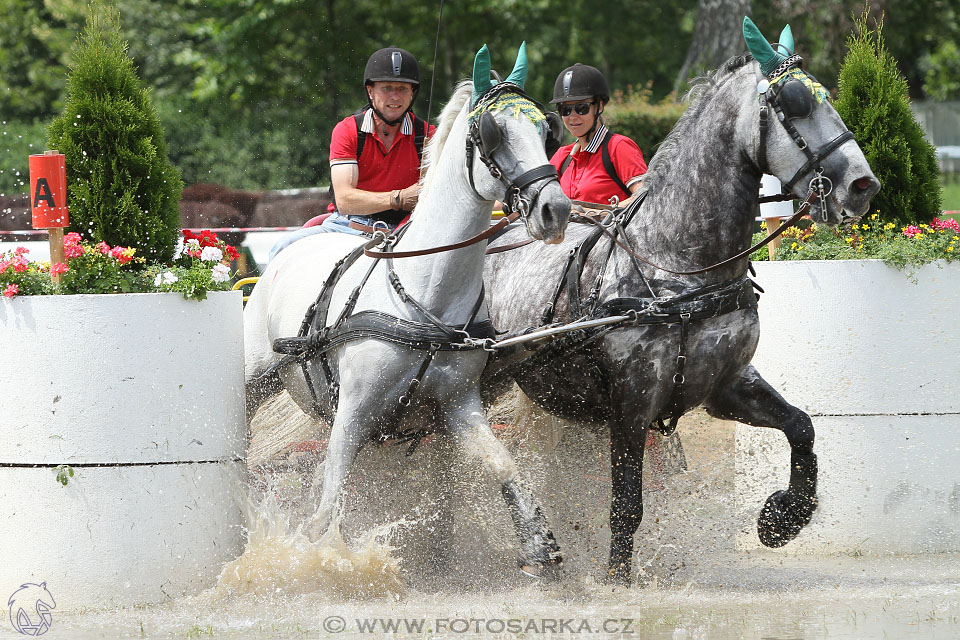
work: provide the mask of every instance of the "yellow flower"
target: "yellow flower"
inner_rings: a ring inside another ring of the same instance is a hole
[[[863,224],[861,228],[864,230],[869,230],[870,228],[867,224]]]
[[[859,225],[857,224],[853,224],[852,227],[852,229],[856,230],[859,229]]]
[[[794,241],[791,245],[791,249],[792,249],[796,250],[798,246],[799,245],[795,242]]]
[[[877,220],[878,218],[878,213],[875,213],[870,216],[871,221],[872,220]]]

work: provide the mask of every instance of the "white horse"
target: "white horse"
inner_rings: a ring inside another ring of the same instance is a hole
[[[317,355],[315,351],[297,363],[277,367],[281,357],[273,349],[273,340],[297,335],[305,316],[338,261],[365,241],[352,235],[332,233],[308,237],[289,246],[272,261],[256,286],[245,309],[245,369],[249,397],[264,380],[264,372],[276,372],[295,401],[308,413],[333,421],[326,458],[319,506],[306,531],[315,542],[330,526],[347,473],[360,448],[369,441],[401,433],[409,424],[422,425],[414,416],[433,415],[436,427],[453,436],[460,452],[478,462],[499,482],[520,542],[520,567],[529,573],[554,573],[560,562],[559,548],[535,499],[519,477],[516,463],[492,432],[481,405],[478,382],[489,354],[481,348],[470,348],[463,328],[469,324],[489,328],[483,294],[482,273],[486,241],[443,252],[402,259],[359,257],[333,288],[326,322],[321,318],[306,336],[331,324],[351,303],[351,295],[367,275],[351,313],[380,318],[379,329],[425,327],[430,334],[418,348],[380,337],[351,339]],[[513,73],[503,83],[491,84],[487,46],[477,54],[473,82],[462,82],[440,116],[440,125],[425,151],[426,176],[416,211],[395,250],[421,250],[460,242],[487,231],[496,199],[521,213],[531,236],[549,243],[560,243],[571,208],[544,153],[547,137],[559,133],[537,104],[522,92],[527,67],[523,44]],[[442,341],[430,314],[456,336]]]

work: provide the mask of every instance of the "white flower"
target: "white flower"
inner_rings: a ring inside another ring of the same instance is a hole
[[[157,274],[154,280],[154,286],[159,288],[162,285],[170,285],[178,281],[178,277],[173,273],[169,271]]]
[[[183,236],[179,237],[173,258],[173,260],[177,260],[182,256],[184,249],[184,241]]]
[[[219,262],[223,257],[223,253],[221,249],[211,246],[207,246],[202,249],[200,258],[204,261]]]
[[[186,240],[186,245],[189,249],[194,250],[199,249],[200,245],[199,240],[193,238],[187,241]]]
[[[217,264],[212,268],[212,277],[215,282],[220,283],[225,282],[230,279],[230,270],[227,265]]]

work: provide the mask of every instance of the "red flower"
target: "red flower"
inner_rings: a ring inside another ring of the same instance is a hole
[[[95,245],[95,247],[101,254],[106,255],[110,254],[111,249],[109,245],[102,241]]]
[[[64,238],[64,245],[67,246],[72,245],[76,245],[81,242],[81,235],[76,232],[71,232],[66,234]]]
[[[51,266],[50,271],[51,276],[57,276],[67,272],[69,268],[66,264],[62,263],[57,263]]]
[[[197,237],[191,230],[187,229],[183,229],[182,232],[185,241],[197,238]]]
[[[64,248],[64,253],[67,259],[79,257],[84,254],[85,250],[80,244],[72,243],[67,243],[65,239]]]
[[[215,233],[209,230],[202,230],[198,237],[201,247],[216,246],[219,242],[218,238]]]
[[[239,257],[239,253],[233,246],[229,245],[224,245],[224,251],[227,255],[231,261],[235,260]]]
[[[6,288],[3,293],[4,296],[10,298],[14,297],[19,291],[19,285],[14,283],[15,284],[9,284]]]

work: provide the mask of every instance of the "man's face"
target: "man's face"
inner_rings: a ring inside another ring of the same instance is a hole
[[[389,120],[396,120],[411,106],[413,95],[413,85],[405,82],[381,82],[372,82],[367,88],[373,106]]]

